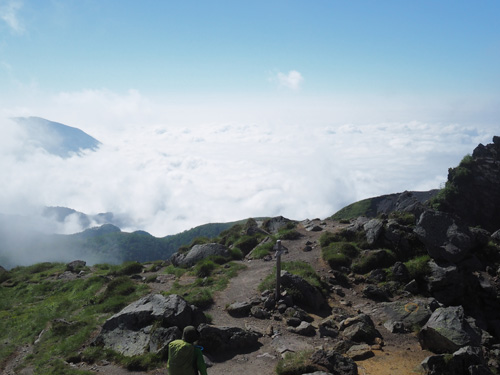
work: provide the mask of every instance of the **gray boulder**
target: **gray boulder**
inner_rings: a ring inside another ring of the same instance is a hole
[[[298,296],[294,295],[294,300],[297,304],[301,304],[309,307],[315,310],[319,310],[326,304],[326,300],[318,289],[310,284],[305,280],[299,276],[290,273],[286,271],[281,271],[281,285],[286,288],[290,288],[295,290],[299,292]]]
[[[150,294],[129,305],[106,321],[103,326],[100,333],[95,340],[93,344],[110,348],[126,356],[132,356],[145,353],[152,350],[156,351],[161,349],[160,342],[167,337],[174,339],[180,337],[181,330],[188,325],[196,325],[206,321],[204,314],[177,295],[164,296],[159,294]]]
[[[79,272],[80,269],[86,266],[86,262],[82,260],[76,260],[67,264],[66,267],[67,271],[74,272]]]
[[[263,223],[263,229],[270,233],[274,233],[273,234],[277,233],[280,229],[285,228],[288,224],[292,222],[293,221],[282,216],[278,216],[267,220]]]
[[[465,259],[477,244],[473,240],[474,237],[467,227],[459,225],[450,215],[443,212],[428,210],[421,215],[414,232],[426,247],[430,256],[436,260],[457,263]]]
[[[436,353],[452,353],[465,346],[480,346],[481,342],[481,333],[480,329],[476,327],[475,322],[472,318],[466,317],[462,306],[440,308],[436,309],[418,335],[419,341],[423,349],[427,349]]]
[[[439,265],[434,261],[431,260],[428,264],[431,273],[426,277],[427,287],[428,291],[440,302],[446,305],[459,304],[461,303],[464,296],[464,280],[462,272],[458,268],[457,266],[449,264],[447,265]]]
[[[335,351],[331,350],[328,351],[321,349],[313,353],[310,358],[312,363],[327,369],[331,373],[337,375],[357,375],[358,371],[356,363],[350,358],[346,357]]]
[[[304,336],[314,336],[316,333],[315,329],[310,323],[303,321],[296,327],[291,326],[287,327],[287,330],[293,333]]]
[[[225,246],[220,244],[214,243],[210,243],[206,244],[201,244],[193,246],[187,253],[177,253],[173,255],[170,259],[173,265],[177,266],[186,267],[190,267],[194,265],[198,262],[202,260],[211,256],[215,256],[230,257],[230,253],[229,249]]]
[[[368,315],[364,314],[361,314],[355,317],[348,318],[341,322],[339,328],[342,333],[342,335],[345,339],[350,340],[354,342],[360,343],[365,342],[363,343],[373,344],[376,338],[381,336],[380,332],[376,329],[374,323]]]
[[[372,219],[365,224],[364,224],[363,228],[365,232],[366,238],[369,245],[374,245],[378,240],[384,229],[384,224],[382,220],[378,219]]]
[[[229,305],[226,309],[229,315],[236,317],[245,317],[249,315],[252,307],[251,303],[247,301],[243,302],[236,302]]]
[[[380,318],[385,320],[384,327],[394,333],[408,332],[413,330],[416,327],[422,327],[429,319],[432,313],[431,306],[432,300],[426,299],[415,299],[411,301],[398,301],[378,304],[376,313]]]
[[[492,373],[485,364],[481,348],[477,347],[466,346],[454,352],[452,356],[442,354],[428,357],[421,363],[426,375],[455,375],[459,374],[476,375],[492,375]]]
[[[259,346],[258,339],[261,335],[256,332],[235,327],[221,327],[204,324],[201,324],[198,328],[200,335],[199,344],[204,347],[207,352],[212,353],[232,353],[240,351],[247,351],[256,347]]]

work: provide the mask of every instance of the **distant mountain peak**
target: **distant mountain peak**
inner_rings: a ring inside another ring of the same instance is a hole
[[[63,158],[67,158],[75,155],[80,155],[82,151],[87,150],[96,151],[101,144],[98,140],[92,137],[80,129],[38,117],[16,117],[12,119],[27,132],[27,139],[34,144],[52,154],[57,155]]]

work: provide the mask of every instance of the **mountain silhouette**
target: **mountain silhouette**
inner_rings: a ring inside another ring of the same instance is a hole
[[[79,129],[38,117],[17,117],[12,119],[25,130],[27,134],[27,140],[37,147],[42,148],[51,154],[66,158],[76,155],[80,155],[83,150],[97,150],[101,143],[96,139]]]

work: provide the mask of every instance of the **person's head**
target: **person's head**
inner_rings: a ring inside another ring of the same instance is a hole
[[[185,341],[189,343],[193,343],[199,339],[199,334],[195,327],[191,326],[186,326],[183,331],[182,339]]]

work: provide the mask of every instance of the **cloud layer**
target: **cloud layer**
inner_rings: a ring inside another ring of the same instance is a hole
[[[0,212],[31,215],[39,211],[41,206],[65,206],[90,214],[109,211],[132,219],[127,230],[143,229],[157,236],[176,233],[204,223],[230,221],[249,217],[282,215],[294,219],[327,217],[346,205],[363,198],[409,190],[426,190],[438,187],[445,182],[448,168],[454,166],[479,143],[490,143],[495,127],[411,121],[335,123],[304,105],[302,118],[290,105],[291,117],[283,116],[280,108],[262,106],[257,117],[254,108],[227,104],[186,104],[146,99],[134,90],[121,95],[105,91],[84,91],[57,95],[52,98],[52,105],[29,109],[32,114],[80,128],[103,143],[98,152],[88,152],[82,157],[63,159],[47,153],[28,142],[19,128],[6,118],[0,121],[0,179],[4,182],[0,194]],[[66,227],[49,228],[62,234],[80,230],[71,220]],[[14,115],[27,115],[24,110]]]

